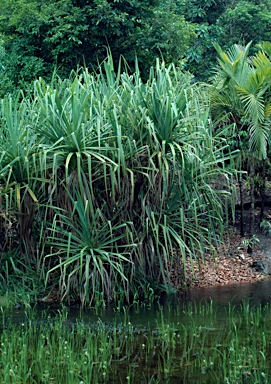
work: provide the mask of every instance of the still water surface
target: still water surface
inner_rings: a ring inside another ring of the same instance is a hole
[[[244,383],[249,384],[271,384],[271,278],[261,282],[250,284],[229,285],[222,287],[196,288],[178,296],[163,296],[157,304],[134,305],[130,308],[114,308],[110,306],[103,311],[87,310],[81,311],[77,308],[38,307],[30,311],[22,309],[5,313],[5,323],[13,322],[21,329],[23,324],[34,324],[29,319],[34,313],[33,320],[45,327],[61,314],[61,320],[71,329],[79,321],[84,323],[86,339],[94,329],[95,337],[101,337],[101,329],[110,339],[115,333],[117,346],[116,350],[121,351],[112,363],[106,380],[96,380],[94,384],[130,383],[137,384],[181,384],[215,384],[219,383],[236,384]],[[72,383],[67,375],[59,381],[54,381],[60,384]]]
[[[244,302],[249,302],[250,306],[263,306],[271,302],[271,277],[261,282],[236,284],[223,286],[194,288],[187,292],[178,295],[162,296],[159,303],[159,312],[162,308],[164,317],[173,322],[182,320],[180,317],[182,311],[175,311],[176,308],[186,307],[192,304],[198,305],[212,302],[213,307],[219,317],[224,314],[229,305],[237,310]],[[118,317],[120,322],[123,317],[123,308],[117,309],[110,305],[107,308],[97,311],[91,309],[81,310],[76,307],[66,308],[67,312],[67,321],[72,323],[80,319],[87,323],[94,323],[98,320],[110,323]],[[131,306],[131,308],[125,309],[125,313],[133,324],[142,327],[155,325],[158,305],[153,305],[146,303],[146,305],[140,306]],[[64,308],[60,306],[37,305],[36,310],[36,319],[44,317],[44,311],[53,316]],[[8,311],[6,316],[11,317],[14,322],[21,322],[26,315],[27,317],[27,310],[16,310]]]
[[[180,311],[174,311],[174,308],[179,307],[185,307],[190,304],[199,304],[212,302],[214,309],[218,315],[225,313],[225,309],[230,305],[237,309],[241,306],[244,301],[248,301],[251,306],[263,306],[271,302],[271,278],[255,283],[249,283],[235,284],[223,286],[199,288],[195,288],[185,293],[183,293],[177,296],[162,296],[160,302],[163,308],[163,313],[166,318],[169,314],[172,321],[180,320]],[[132,322],[141,325],[152,324],[155,320],[154,315],[157,310],[157,306],[150,306],[152,305],[138,309],[132,307],[128,312]],[[98,316],[87,310],[81,313],[78,309],[71,309],[69,313],[70,320],[74,320],[80,316],[81,316],[87,321],[94,319]],[[105,312],[98,315],[103,321],[110,321],[116,315],[115,310],[109,306]],[[173,318],[177,316],[179,318]]]

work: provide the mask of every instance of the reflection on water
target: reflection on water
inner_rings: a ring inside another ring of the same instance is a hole
[[[83,382],[107,383],[160,384],[195,384],[240,383],[253,384],[258,383],[271,384],[270,368],[271,364],[270,348],[271,332],[271,305],[263,307],[266,303],[271,303],[271,279],[258,283],[233,285],[195,289],[178,296],[162,297],[159,303],[141,305],[117,309],[110,306],[104,311],[87,310],[81,311],[77,308],[38,307],[31,311],[21,311],[2,312],[2,323],[3,331],[9,331],[9,324],[13,325],[29,338],[28,343],[33,346],[41,345],[44,351],[50,342],[56,341],[57,348],[63,349],[63,340],[71,347],[69,354],[77,352],[75,362],[81,361],[78,356],[85,356],[85,344],[89,354],[96,345],[99,353],[111,348],[106,356],[106,362],[108,381],[87,380]],[[36,336],[47,332],[46,343],[36,343]],[[10,340],[26,340],[22,337],[9,336]],[[101,362],[104,354],[91,365]],[[54,382],[67,383],[63,379]],[[235,311],[240,305],[242,310]],[[126,381],[130,376],[132,381]],[[78,371],[81,375],[82,367]],[[68,342],[71,334],[72,340]],[[100,347],[106,344],[106,348]]]
[[[157,315],[163,307],[163,315],[171,321],[176,322],[185,321],[185,315],[182,317],[182,309],[192,303],[197,303],[212,302],[213,307],[217,314],[218,318],[221,321],[225,314],[225,308],[228,308],[229,304],[233,307],[237,308],[241,305],[243,301],[249,301],[250,305],[262,306],[271,302],[271,278],[264,281],[255,283],[246,283],[212,287],[198,288],[194,288],[189,291],[178,296],[162,296],[159,304],[151,304],[147,303],[142,306],[132,306],[128,309],[122,308],[118,310],[113,306],[109,306],[104,310],[97,311],[88,309],[82,311],[78,308],[66,308],[67,314],[67,322],[74,323],[79,319],[83,320],[84,322],[94,326],[100,321],[107,323],[108,326],[125,322],[125,316],[128,315],[130,320],[134,326],[143,327],[155,327],[157,319]],[[37,306],[34,312],[36,321],[40,317],[43,322],[46,317],[45,312],[48,316],[55,317],[64,307],[49,306],[42,306]],[[22,309],[18,310],[7,311],[5,316],[10,318],[12,322],[23,322],[25,317],[29,317],[28,312]]]
[[[199,288],[195,288],[180,297],[182,301],[192,301],[199,302],[203,300],[209,301],[211,299],[215,305],[220,306],[225,306],[230,302],[234,305],[238,305],[245,300],[249,300],[250,304],[255,305],[259,304],[264,305],[271,302],[271,277],[263,281],[254,283],[245,283],[222,286]]]
[[[182,308],[191,303],[196,303],[211,302],[219,317],[220,312],[224,317],[225,311],[225,307],[228,308],[229,303],[234,307],[238,308],[243,302],[248,300],[251,305],[264,305],[271,302],[271,278],[264,281],[255,283],[246,283],[212,287],[198,288],[194,288],[187,292],[179,295],[162,296],[160,302],[163,308],[163,312],[165,317],[169,315],[168,311],[170,310],[170,320],[174,322],[183,320],[181,315],[182,311],[175,311],[177,307]],[[118,314],[113,307],[109,306],[106,310],[100,313],[96,314],[89,310],[81,311],[78,309],[69,309],[69,317],[70,321],[76,321],[79,317],[88,322],[96,321],[100,318],[102,321],[109,322],[117,318],[121,323],[123,320],[123,310]],[[134,324],[142,327],[149,326],[155,326],[157,312],[160,310],[158,305],[150,305],[145,305],[138,308],[132,306],[128,311],[130,320]]]

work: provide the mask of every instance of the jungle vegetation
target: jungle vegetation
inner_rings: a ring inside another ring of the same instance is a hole
[[[42,77],[49,82],[55,67],[61,77],[65,78],[80,65],[93,69],[106,58],[109,46],[116,64],[123,55],[133,72],[135,65],[136,56],[141,74],[147,81],[150,66],[154,65],[157,57],[162,57],[167,65],[173,63],[194,75],[197,80],[207,80],[213,73],[212,69],[216,62],[216,51],[212,45],[216,41],[225,51],[235,44],[247,45],[252,40],[252,53],[256,52],[254,45],[261,41],[270,41],[271,17],[271,5],[269,0],[200,0],[146,0],[120,1],[106,0],[2,0],[0,4],[0,63],[1,95],[19,88],[25,89],[35,78]]]
[[[157,291],[170,291],[174,272],[184,277],[187,257],[196,261],[210,253],[221,239],[230,217],[234,221],[235,193],[238,187],[242,206],[243,187],[246,182],[251,192],[252,213],[257,187],[262,197],[262,219],[264,215],[264,188],[269,172],[271,43],[264,41],[254,46],[255,36],[242,35],[242,41],[252,40],[243,45],[233,43],[228,50],[222,37],[226,29],[232,30],[226,20],[234,21],[234,15],[259,10],[259,24],[263,19],[262,4],[254,1],[224,2],[206,1],[199,7],[196,2],[170,1],[162,4],[158,1],[44,1],[6,0],[1,3],[0,31],[2,38],[1,62],[0,139],[0,215],[1,279],[5,288],[20,284],[39,294],[41,289],[57,289],[62,301],[78,300],[83,306],[119,300],[128,302],[134,298],[147,297]],[[190,74],[195,64],[209,81],[198,82],[199,73]],[[258,29],[258,37],[266,38],[265,29]],[[213,64],[212,75],[208,72],[212,58],[219,58]],[[204,63],[204,55],[210,55],[210,60]],[[256,225],[251,220],[251,234]],[[197,58],[190,55],[200,51]]]

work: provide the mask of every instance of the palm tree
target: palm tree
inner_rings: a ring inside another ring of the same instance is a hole
[[[248,135],[248,146],[245,148],[240,146],[241,142],[239,139],[239,149],[242,149],[241,156],[247,159],[249,166],[251,201],[251,232],[255,231],[255,193],[254,180],[256,163],[260,161],[264,164],[264,170],[267,157],[267,151],[270,134],[271,104],[270,102],[271,82],[271,64],[267,49],[269,46],[263,44],[257,54],[253,57],[248,57],[250,43],[245,47],[234,45],[228,52],[224,52],[218,44],[214,44],[218,54],[218,66],[213,89],[212,90],[212,102],[213,112],[216,113],[220,110],[220,114],[227,115],[228,121],[233,121],[237,129],[237,136],[240,137],[240,132],[245,131]],[[263,174],[263,181],[265,178],[265,174]]]

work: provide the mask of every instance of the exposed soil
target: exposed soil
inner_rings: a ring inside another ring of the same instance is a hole
[[[207,255],[205,259],[199,264],[194,262],[188,261],[188,265],[189,265],[186,278],[186,283],[188,287],[203,286],[224,285],[245,282],[251,282],[260,281],[267,278],[269,275],[256,271],[253,267],[254,263],[265,259],[265,255],[259,243],[258,249],[251,254],[251,255],[247,253],[247,249],[242,244],[243,239],[236,233],[231,239],[230,243],[220,247],[217,251],[217,256]],[[271,239],[269,239],[269,243],[271,244]]]
[[[194,260],[187,259],[186,276],[178,270],[174,272],[172,277],[173,285],[178,289],[183,289],[185,284],[186,287],[201,287],[231,284],[246,282],[252,282],[261,281],[270,277],[270,275],[256,270],[255,264],[267,261],[271,263],[271,235],[265,235],[260,231],[259,224],[259,220],[260,210],[255,211],[255,219],[257,231],[254,233],[257,241],[254,245],[252,254],[248,254],[246,245],[244,241],[249,238],[248,234],[243,238],[240,236],[239,223],[236,223],[229,228],[229,233],[225,237],[225,241],[223,245],[216,249],[216,256],[207,254],[201,262]],[[247,210],[245,216],[245,228],[248,229],[250,217],[250,210]],[[271,211],[269,207],[264,216],[268,219],[271,217]]]

